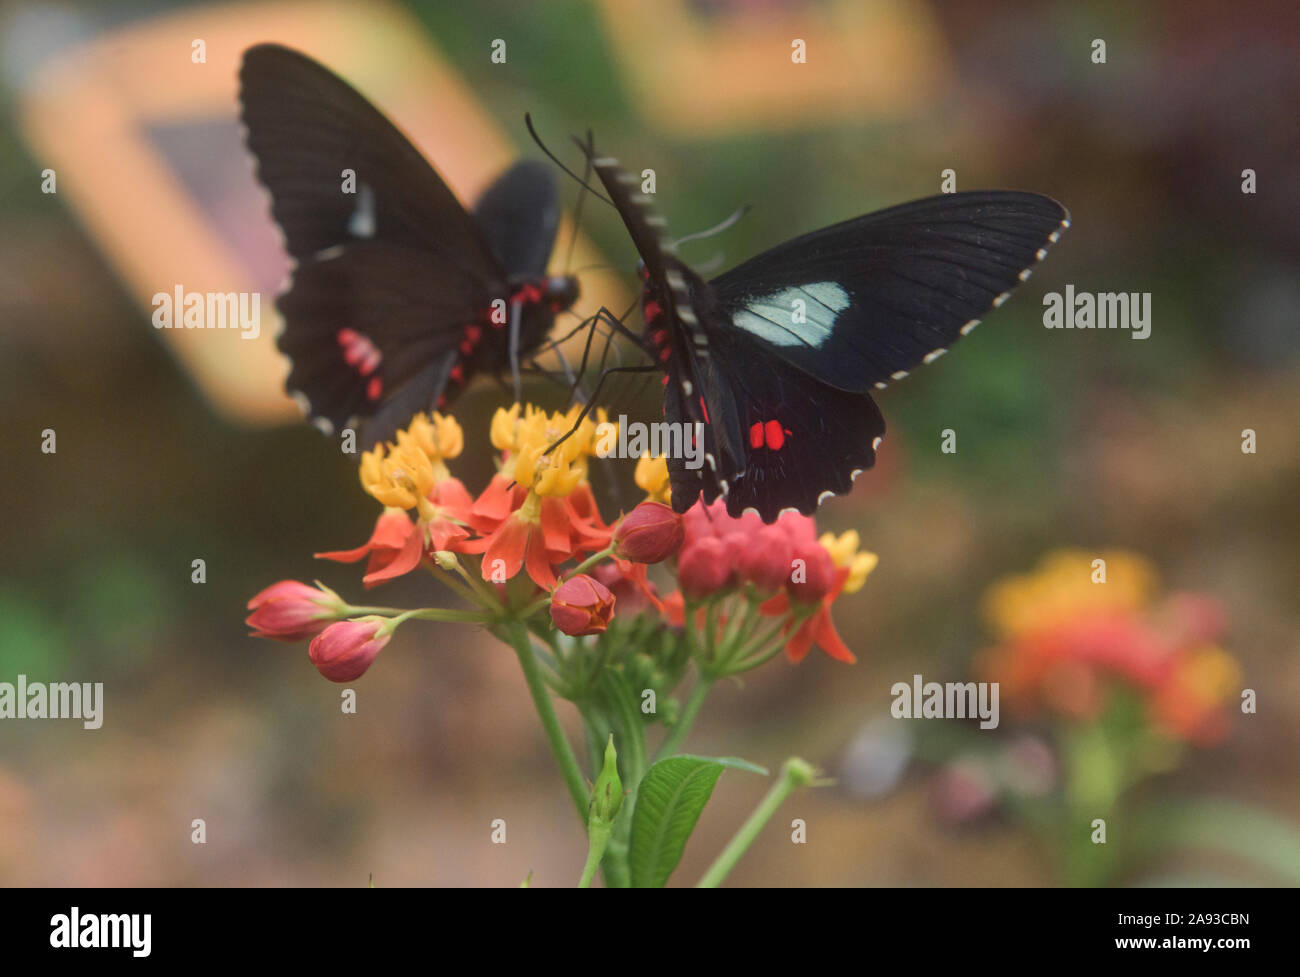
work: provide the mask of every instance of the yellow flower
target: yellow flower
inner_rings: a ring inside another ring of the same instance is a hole
[[[634,475],[636,485],[647,493],[647,501],[652,501],[671,504],[671,488],[666,456],[653,456],[646,455],[638,459]]]
[[[598,423],[607,423],[604,409],[597,410],[596,419],[586,416],[571,436],[556,445],[574,426],[583,407],[575,404],[565,413],[548,413],[540,408],[516,403],[508,409],[498,408],[491,423],[490,435],[493,446],[505,454],[499,472],[544,496],[566,496],[586,480],[588,458],[596,451]]]
[[[422,412],[414,416],[408,430],[411,437],[422,450],[434,461],[456,458],[462,453],[464,442],[463,432],[458,422],[452,416],[445,416],[435,411],[431,416]]]
[[[1235,658],[1216,646],[1207,645],[1194,650],[1178,666],[1176,680],[1187,694],[1197,701],[1210,705],[1224,702],[1240,689],[1242,671]]]
[[[498,408],[494,414],[490,427],[490,441],[497,450],[505,452],[514,452],[518,450],[516,434],[523,405],[516,403],[509,408]]]
[[[515,460],[514,478],[519,484],[528,486],[539,496],[568,496],[583,479],[583,471],[557,456],[549,457],[540,455],[544,446],[529,445],[520,449]]]
[[[984,613],[993,628],[1004,636],[1013,637],[1063,619],[1085,614],[1136,612],[1148,605],[1157,586],[1157,574],[1149,561],[1135,553],[1119,550],[1097,552],[1063,549],[1048,554],[1033,572],[1004,578],[992,586],[984,597]],[[1100,582],[1101,569],[1093,562],[1104,559],[1104,582]]]
[[[373,450],[363,454],[360,467],[360,480],[365,491],[385,506],[404,509],[423,508],[430,505],[427,498],[435,483],[434,467],[428,456],[420,450],[409,436],[403,437],[399,433],[399,444],[377,445]]]
[[[837,537],[831,533],[823,534],[819,539],[819,543],[830,555],[835,565],[840,568],[848,567],[849,571],[842,592],[848,594],[854,593],[862,588],[868,576],[878,564],[878,555],[871,552],[859,552],[860,537],[857,531],[849,530]]]

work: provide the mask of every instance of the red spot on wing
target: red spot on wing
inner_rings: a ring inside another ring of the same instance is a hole
[[[769,420],[756,422],[749,427],[749,437],[751,448],[756,450],[765,447],[771,450],[778,451],[783,447],[786,436],[791,433],[776,420]]]
[[[699,398],[699,402],[705,423],[711,422],[710,421],[708,413],[702,394]]]
[[[662,313],[662,308],[658,302],[654,300],[647,300],[643,306],[643,314],[647,323],[652,322],[658,319]]]
[[[462,382],[464,374],[463,368],[461,364],[457,364],[449,371],[449,379],[453,382],[459,383]]]
[[[382,393],[383,388],[382,379],[378,376],[372,377],[367,385],[366,392],[367,397],[372,401],[378,401]]]
[[[345,327],[337,332],[336,339],[341,349],[344,362],[358,371],[362,377],[368,377],[377,370],[382,361],[382,353],[366,335]]]

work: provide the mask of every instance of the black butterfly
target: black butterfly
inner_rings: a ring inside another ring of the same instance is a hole
[[[702,495],[707,503],[723,496],[731,516],[752,508],[768,523],[788,508],[810,515],[827,496],[848,492],[856,475],[872,465],[886,425],[870,392],[941,356],[955,340],[971,331],[986,312],[1001,305],[1069,225],[1068,211],[1050,198],[1028,192],[982,191],[946,194],[906,203],[804,235],[765,252],[707,283],[673,254],[661,231],[664,223],[616,160],[584,149],[641,254],[646,347],[665,372],[665,420],[703,431],[704,464],[690,469],[684,456],[669,457],[673,507],[683,513]]]
[[[242,117],[259,178],[272,195],[272,211],[296,264],[289,289],[276,302],[285,324],[277,343],[293,364],[285,386],[326,434],[365,418],[362,447],[390,438],[417,412],[444,407],[476,371],[517,372],[519,360],[543,343],[558,312],[569,308],[579,295],[576,278],[544,274],[559,220],[558,193],[548,166],[530,161],[514,165],[484,193],[471,216],[409,140],[357,91],[319,63],[286,47],[265,43],[246,50],[240,72]]]

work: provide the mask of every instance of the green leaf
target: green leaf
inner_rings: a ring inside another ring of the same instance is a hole
[[[631,832],[629,858],[632,886],[637,887],[663,887],[680,860],[686,843],[711,795],[717,781],[728,764],[712,759],[690,756],[673,756],[655,763],[646,774],[638,788]]]
[[[770,771],[766,768],[741,758],[733,757],[711,757],[689,754],[676,754],[679,757],[719,764],[726,768],[742,770],[764,776],[770,775]]]

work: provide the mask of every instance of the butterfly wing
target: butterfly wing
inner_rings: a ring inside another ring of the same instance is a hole
[[[931,362],[1022,282],[1068,224],[1068,213],[1056,202],[1037,194],[993,191],[946,195],[901,205],[793,239],[706,283],[675,258],[660,231],[663,225],[612,158],[592,157],[593,166],[628,228],[645,264],[647,328],[666,373],[665,416],[669,422],[699,425],[705,464],[695,468],[684,458],[669,458],[674,509],[685,512],[701,495],[707,502],[724,495],[731,515],[753,508],[768,523],[789,507],[810,514],[827,495],[848,492],[857,473],[872,466],[886,424],[869,391],[903,375],[919,363]]]
[[[1011,191],[978,191],[941,195],[903,204],[798,237],[747,261],[710,282],[722,308],[726,328],[736,328],[791,365],[837,389],[862,393],[885,386],[921,364],[933,361],[1024,281],[1069,223],[1068,211],[1045,195]]]
[[[560,213],[559,193],[550,167],[537,161],[525,160],[515,164],[486,190],[475,206],[474,217],[485,235],[494,254],[511,279],[538,278],[546,272],[558,228]]]
[[[362,439],[367,447],[409,421],[411,414],[434,407],[463,356],[459,345],[466,327],[480,322],[493,299],[508,296],[509,259],[531,267],[546,261],[536,255],[554,238],[554,188],[540,201],[542,214],[515,244],[504,235],[503,215],[525,208],[538,183],[535,171],[521,177],[517,166],[487,192],[482,205],[487,225],[480,226],[406,137],[351,86],[312,59],[283,46],[262,44],[246,51],[240,73],[242,117],[259,178],[272,194],[272,211],[295,263],[290,289],[276,302],[286,324],[277,344],[293,361],[287,384],[317,425],[330,432],[360,417],[369,418]]]
[[[247,143],[257,160],[258,179],[272,192],[272,213],[285,235],[288,253],[299,261],[311,259],[324,250],[368,239],[434,252],[472,277],[490,281],[500,266],[480,228],[418,150],[370,101],[332,72],[300,52],[275,44],[261,44],[246,50],[240,72],[241,118],[247,130]],[[345,189],[349,170],[354,176],[354,185]]]

